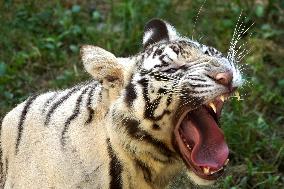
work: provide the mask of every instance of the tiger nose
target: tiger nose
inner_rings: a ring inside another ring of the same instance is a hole
[[[216,82],[227,87],[231,87],[233,77],[233,73],[230,71],[226,71],[228,72],[221,72],[216,74],[214,80],[215,78]]]

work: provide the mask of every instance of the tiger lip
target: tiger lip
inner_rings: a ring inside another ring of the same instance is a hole
[[[186,111],[181,115],[175,128],[174,133],[176,140],[174,143],[176,147],[179,145],[178,150],[183,160],[189,169],[193,171],[195,174],[204,179],[209,180],[215,180],[221,176],[224,172],[224,170],[227,165],[229,161],[228,157],[223,163],[221,167],[215,168],[217,167],[201,166],[196,166],[192,160],[190,156],[191,156],[194,146],[195,145],[190,142],[187,141],[183,135],[183,133],[181,127],[182,123],[187,116],[189,120],[191,119],[189,116],[191,112],[195,111],[196,109],[194,110],[190,110]],[[229,93],[225,93],[215,98],[207,103],[202,105],[201,107],[204,107],[215,121],[217,124],[219,120],[221,115],[222,108],[225,102],[229,97],[230,95]],[[186,152],[183,151],[188,151]]]

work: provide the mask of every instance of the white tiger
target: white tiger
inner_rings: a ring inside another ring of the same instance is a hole
[[[189,176],[198,184],[211,184],[224,172],[224,168],[228,161],[228,147],[224,139],[223,133],[218,126],[218,121],[224,101],[238,87],[242,84],[242,78],[239,70],[234,63],[233,59],[229,59],[214,48],[206,46],[190,39],[179,35],[172,26],[163,20],[153,19],[146,24],[144,33],[143,42],[144,49],[136,55],[128,58],[118,58],[109,52],[98,47],[87,45],[81,47],[81,56],[85,69],[95,79],[65,90],[49,92],[32,96],[9,112],[3,120],[1,131],[1,172],[2,188],[8,189],[59,188],[144,188],[165,188],[169,182],[184,166],[188,167]]]

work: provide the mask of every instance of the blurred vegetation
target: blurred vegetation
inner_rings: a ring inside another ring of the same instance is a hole
[[[5,113],[32,93],[67,87],[87,78],[79,59],[79,47],[83,44],[94,44],[102,47],[112,52],[118,56],[127,56],[137,53],[141,47],[143,26],[150,18],[157,17],[170,21],[182,34],[198,39],[202,38],[201,42],[215,47],[223,52],[227,51],[238,17],[242,10],[244,24],[248,26],[255,23],[249,32],[253,35],[245,35],[244,40],[248,42],[247,48],[252,51],[243,61],[247,83],[241,90],[242,101],[232,99],[225,109],[222,123],[231,151],[231,160],[227,175],[217,183],[216,188],[247,188],[251,189],[284,188],[284,158],[284,44],[284,1],[278,0],[237,0],[227,1],[223,0],[207,1],[200,11],[203,0],[186,0],[182,1],[174,0],[149,0],[137,1],[133,0],[93,1],[82,0],[50,1],[39,1],[33,0],[23,1],[1,0],[0,5],[0,115],[2,119]],[[186,177],[182,176],[173,184],[172,188],[186,188],[190,186]]]

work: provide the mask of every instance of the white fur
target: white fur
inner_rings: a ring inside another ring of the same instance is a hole
[[[192,171],[187,171],[187,174],[192,181],[196,184],[202,186],[207,186],[211,185],[215,183],[215,181],[206,180],[199,177]]]
[[[81,48],[81,55],[84,67],[89,74],[93,76],[96,81],[82,85],[54,110],[47,125],[45,125],[46,117],[55,103],[73,89],[46,93],[39,96],[32,102],[24,118],[18,151],[16,151],[16,146],[19,135],[19,122],[22,116],[26,101],[18,105],[4,117],[2,124],[1,139],[3,170],[3,176],[5,183],[0,183],[0,187],[7,189],[15,188],[19,189],[34,188],[109,188],[111,179],[110,164],[113,157],[110,158],[107,139],[112,147],[113,153],[120,161],[123,168],[121,176],[123,188],[164,188],[172,177],[180,171],[184,165],[180,157],[176,155],[175,159],[166,164],[161,162],[166,162],[170,158],[161,153],[157,153],[158,149],[143,140],[143,131],[147,131],[156,140],[162,141],[171,151],[175,152],[172,142],[173,125],[171,121],[179,103],[179,96],[173,96],[172,103],[167,107],[166,99],[163,95],[160,102],[153,115],[160,116],[166,108],[173,112],[157,122],[163,128],[159,131],[152,130],[153,122],[144,118],[145,99],[142,94],[144,88],[137,82],[143,77],[137,73],[141,68],[149,70],[162,63],[158,56],[152,59],[156,46],[150,56],[144,56],[142,67],[137,68],[136,63],[142,60],[141,54],[131,58],[118,58],[108,51],[98,47],[88,45]],[[169,62],[174,66],[185,64],[191,60],[202,59],[208,62],[214,61],[220,64],[217,71],[228,69],[233,70],[233,86],[239,86],[242,81],[239,70],[228,61],[204,55],[199,43],[192,41],[198,47],[183,49],[188,52],[182,60],[171,48],[166,47],[163,52],[166,56],[164,61]],[[134,139],[129,136],[118,114],[129,119],[135,118],[141,130],[141,139]],[[173,80],[169,84],[163,81],[149,83],[149,97],[149,101],[153,102],[158,88],[164,87],[173,88]],[[131,76],[137,98],[133,102],[131,109],[125,102],[126,91],[125,86],[129,83]],[[151,168],[152,183],[148,183],[145,179],[145,173],[135,165],[135,158],[142,160]],[[206,73],[205,68],[200,67],[191,72],[178,81],[178,85],[189,83],[194,84],[187,75],[194,74],[201,77]],[[207,78],[209,84],[215,84],[211,92],[201,94],[208,100],[223,93],[222,89],[216,83]],[[181,39],[191,41],[180,36],[170,24],[166,23],[170,41]],[[201,179],[192,172],[189,173],[190,178],[200,185],[209,185],[213,182]],[[63,135],[66,145],[62,145],[62,134],[66,125],[66,120],[74,115],[77,107],[78,115],[69,123],[67,132]],[[154,32],[150,30],[144,33],[143,43],[147,42]],[[93,120],[89,123],[85,123],[90,117],[90,108],[93,112]],[[56,94],[57,95],[49,104],[45,103]],[[88,106],[89,94],[93,95]],[[81,95],[81,102],[78,109],[77,105]],[[96,87],[92,94],[92,88]],[[147,79],[151,79],[150,75]]]
[[[144,44],[149,40],[150,40],[153,34],[153,30],[149,30],[145,32],[143,38],[143,44]]]

